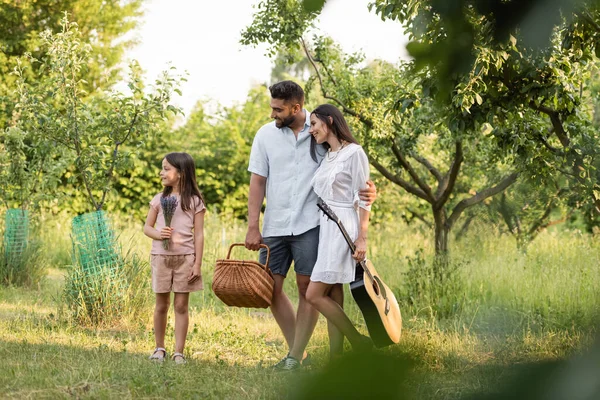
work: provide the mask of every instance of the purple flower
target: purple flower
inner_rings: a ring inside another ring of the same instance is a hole
[[[166,227],[170,227],[172,218],[174,214],[178,204],[178,199],[174,196],[168,196],[164,197],[161,197],[160,201]],[[169,239],[163,239],[163,249],[167,250],[169,246]]]

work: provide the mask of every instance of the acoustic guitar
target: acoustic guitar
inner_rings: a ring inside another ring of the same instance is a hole
[[[379,348],[399,342],[402,326],[402,319],[398,303],[393,293],[378,275],[371,261],[365,260],[357,263],[357,270],[359,278],[350,284],[351,293],[362,313],[371,338],[375,346]],[[347,243],[353,254],[356,247],[339,218],[323,200],[319,199],[317,205],[329,219],[336,223]]]

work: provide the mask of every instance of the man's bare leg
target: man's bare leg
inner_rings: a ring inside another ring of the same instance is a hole
[[[275,319],[283,334],[289,348],[292,348],[294,341],[296,325],[296,316],[293,305],[287,296],[283,291],[283,286],[285,277],[279,274],[274,274],[274,290],[272,302],[270,308]]]
[[[295,335],[293,345],[290,349],[290,356],[295,358],[298,360],[302,360],[306,355],[305,349],[311,337],[317,322],[319,314],[317,310],[310,305],[306,299],[306,291],[310,282],[310,278],[311,277],[297,274],[296,277],[299,294],[299,299],[297,315]]]

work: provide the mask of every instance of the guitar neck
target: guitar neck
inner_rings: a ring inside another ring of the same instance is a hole
[[[342,223],[339,220],[335,222],[338,226],[345,240],[350,248],[352,253],[354,253],[356,248],[355,244],[354,244],[346,230]]]
[[[339,219],[338,218],[335,222],[342,234],[350,249],[352,253],[354,253],[356,249],[356,247],[354,243],[351,239],[345,228]],[[358,263],[366,274],[370,277],[371,280],[373,280],[373,276],[372,276],[371,272],[366,265],[365,261],[364,260],[359,262]]]
[[[336,223],[342,234],[352,253],[355,253],[356,247],[350,236],[347,232],[345,228],[339,218],[329,207],[326,203],[319,199],[317,205],[332,221]],[[358,262],[358,263],[366,274],[373,280],[373,277],[367,266],[365,260]]]

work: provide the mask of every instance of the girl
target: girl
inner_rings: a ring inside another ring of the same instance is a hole
[[[170,292],[174,292],[175,330],[175,351],[171,357],[178,365],[186,362],[183,352],[189,323],[188,307],[189,293],[201,290],[203,285],[201,271],[204,242],[203,228],[205,208],[205,204],[196,181],[194,159],[188,153],[168,153],[162,161],[160,176],[164,190],[152,199],[144,228],[144,234],[153,239],[151,254],[152,287],[156,295],[156,301],[154,315],[154,328],[156,347],[149,359],[163,362],[167,356],[164,344],[168,310],[170,305]],[[176,196],[177,205],[171,221],[170,227],[166,227],[160,199],[168,196]],[[168,239],[168,249],[163,248],[164,239]]]
[[[332,359],[342,354],[344,336],[348,338],[354,349],[359,350],[371,349],[372,345],[371,339],[359,333],[343,310],[343,284],[355,281],[355,262],[364,260],[367,247],[367,237],[370,209],[358,196],[358,191],[365,188],[369,177],[369,163],[365,153],[355,140],[341,112],[334,106],[326,104],[315,108],[310,117],[310,132],[315,140],[311,144],[311,154],[315,160],[315,144],[322,144],[328,150],[311,183],[316,194],[326,202],[339,218],[356,245],[356,253],[352,254],[342,234],[336,224],[328,221],[326,215],[321,215],[318,253],[318,257],[312,273],[306,295],[308,302],[327,318],[330,341],[330,348]]]

